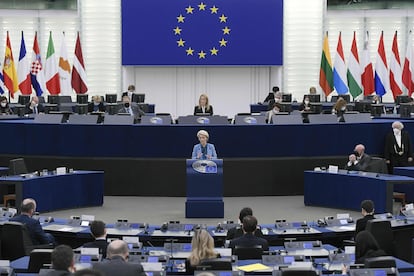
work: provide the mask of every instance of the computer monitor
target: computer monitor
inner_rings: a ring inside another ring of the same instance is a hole
[[[401,96],[397,96],[395,99],[395,103],[398,105],[400,105],[402,103],[407,103],[411,102],[411,98],[409,96],[405,95],[399,95]]]
[[[289,103],[280,103],[280,112],[285,112],[290,113],[292,110],[292,105]]]
[[[350,95],[348,94],[344,94],[340,95],[335,95],[331,97],[331,102],[335,102],[341,97],[348,103],[350,103]]]
[[[105,97],[105,102],[108,103],[116,103],[117,101],[117,94],[106,94]]]
[[[72,97],[70,96],[66,96],[67,95],[63,96],[58,96],[59,98],[59,103],[72,103]]]
[[[30,102],[30,95],[19,95],[18,102],[19,104],[24,105],[25,105]]]
[[[88,112],[88,104],[77,104],[75,107],[75,113],[80,114],[87,114]]]
[[[304,95],[303,99],[305,99],[305,97],[308,97],[310,102],[320,102],[320,94],[307,94],[305,95]]]
[[[117,114],[119,109],[120,109],[120,106],[116,103],[107,103],[106,106],[106,113],[110,114],[108,115],[113,115]]]
[[[133,102],[140,103],[144,103],[145,101],[145,94],[140,94],[134,93],[133,92],[131,101]]]
[[[46,114],[48,114],[53,111],[57,112],[58,110],[59,112],[58,104],[54,104],[48,103],[50,104],[44,104],[44,110]]]
[[[25,162],[23,158],[17,158],[9,161],[9,175],[18,175],[28,173],[28,171]]]
[[[58,95],[49,95],[48,98],[48,103],[51,104],[58,104],[60,103],[60,99]]]
[[[399,107],[399,111],[400,117],[404,118],[408,118],[411,117],[412,110],[412,108],[414,106],[409,103],[401,103]]]
[[[77,97],[77,103],[80,104],[87,104],[88,102],[88,95],[86,94],[78,94]]]
[[[381,116],[381,114],[384,114],[384,105],[382,104],[374,104],[370,105],[371,107],[371,111],[370,111],[372,116],[377,117]]]
[[[359,112],[362,113],[369,113],[371,112],[371,108],[372,102],[367,100],[363,100],[365,101],[356,101],[354,104],[354,109]]]
[[[322,104],[320,103],[311,102],[310,105],[310,112],[313,114],[320,114],[322,111]]]
[[[282,102],[292,102],[292,94],[282,94]]]

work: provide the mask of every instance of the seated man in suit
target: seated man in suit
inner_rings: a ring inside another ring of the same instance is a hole
[[[10,219],[10,221],[20,222],[25,225],[31,238],[33,245],[46,244],[54,244],[55,240],[53,236],[49,233],[45,233],[40,224],[38,220],[31,218],[35,212],[36,208],[36,204],[35,200],[31,198],[28,198],[23,200],[20,210],[21,214],[17,216]]]
[[[242,224],[243,220],[246,216],[252,216],[253,214],[253,212],[251,208],[250,207],[246,207],[242,209],[239,214],[239,221],[240,225],[236,227],[229,229],[227,233],[226,240],[230,240],[243,236]],[[254,235],[257,237],[263,238],[263,234],[259,226],[254,232]]]
[[[365,146],[361,144],[357,144],[359,145],[356,145],[354,150],[354,154],[349,155],[349,160],[346,165],[345,168],[346,170],[355,171],[366,171],[367,167],[368,167],[371,160],[371,157],[367,154],[365,152]]]
[[[137,105],[131,105],[131,100],[129,96],[124,96],[122,97],[123,107],[118,110],[118,113],[128,113],[136,119],[138,119],[143,115],[145,115],[144,111]]]
[[[96,95],[92,97],[92,102],[88,104],[88,111],[89,113],[94,112],[105,112],[105,107],[102,101],[102,97],[98,95]]]
[[[32,96],[31,100],[30,102],[26,104],[26,109],[25,113],[28,114],[35,114],[44,113],[44,107],[41,105],[39,105],[39,98],[36,96]]]
[[[374,206],[374,202],[371,200],[363,200],[361,203],[361,212],[363,216],[363,217],[357,220],[356,225],[355,236],[360,232],[364,230],[365,230],[367,222],[370,220],[374,219],[374,210],[375,212]]]
[[[99,253],[101,254],[103,259],[106,258],[107,250],[108,243],[106,239],[106,230],[105,223],[102,221],[98,221],[96,220],[91,222],[90,226],[90,230],[92,235],[95,239],[95,241],[86,243],[82,246],[88,248],[97,248],[99,249]]]
[[[49,276],[60,276],[73,275],[71,274],[75,271],[74,262],[74,254],[72,248],[66,245],[58,245],[52,252],[51,257],[52,267],[54,270],[47,273],[46,275]]]
[[[113,240],[108,246],[107,251],[107,255],[108,259],[103,262],[97,263],[94,264],[94,269],[101,271],[104,275],[109,276],[120,276],[118,275],[127,276],[146,276],[146,275],[141,264],[137,263],[128,263],[129,252],[128,247],[126,242],[121,240]]]
[[[249,216],[244,217],[243,220],[243,229],[244,235],[238,238],[236,238],[230,241],[229,247],[233,250],[237,247],[235,246],[251,247],[258,246],[258,245],[262,247],[263,251],[268,251],[268,242],[264,238],[256,237],[254,234],[257,228],[257,223],[258,225],[257,219],[253,216],[247,215]]]

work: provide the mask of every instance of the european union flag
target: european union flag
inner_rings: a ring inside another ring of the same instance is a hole
[[[122,65],[265,65],[282,65],[283,57],[283,0],[131,0],[122,0]]]

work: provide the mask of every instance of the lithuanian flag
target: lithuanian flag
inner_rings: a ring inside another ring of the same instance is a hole
[[[329,49],[328,36],[327,32],[324,38],[321,61],[320,75],[319,79],[319,83],[326,96],[328,96],[333,90],[333,77],[332,64],[331,57]]]

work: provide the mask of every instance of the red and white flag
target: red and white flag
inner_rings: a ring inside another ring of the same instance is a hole
[[[79,32],[78,32],[75,49],[75,55],[73,63],[72,74],[72,79],[71,83],[73,88],[77,94],[83,94],[87,92],[88,91],[86,78],[86,74],[83,57],[80,40]]]
[[[397,96],[402,94],[402,74],[401,65],[398,48],[397,37],[397,32],[396,30],[393,40],[391,57],[390,62],[390,86],[394,99]]]
[[[372,63],[370,60],[370,56],[368,47],[369,35],[368,30],[365,35],[363,53],[362,51],[361,62],[361,67],[362,71],[361,80],[365,96],[371,95],[375,90],[374,77],[374,73]]]
[[[411,30],[408,37],[406,53],[404,63],[402,75],[402,80],[404,85],[407,90],[409,96],[411,96],[414,91],[414,83],[413,56],[413,51],[411,41],[412,43],[412,35]]]
[[[71,80],[71,68],[69,63],[65,40],[65,35],[63,32],[62,41],[60,52],[59,63],[58,61],[59,67],[58,69],[59,71],[61,90],[61,95],[71,95],[72,91]]]

